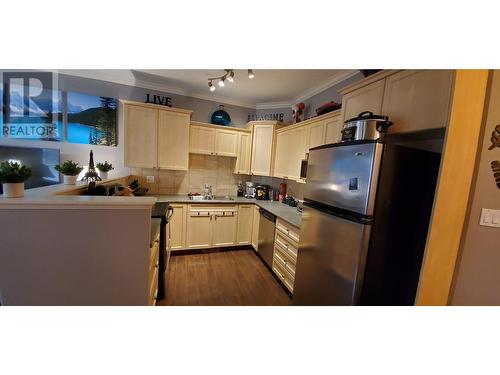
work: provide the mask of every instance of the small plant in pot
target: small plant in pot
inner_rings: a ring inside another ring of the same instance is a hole
[[[3,193],[4,197],[24,197],[24,183],[32,174],[32,169],[20,164],[16,162],[11,162],[5,161],[0,164],[0,181],[3,185]]]
[[[114,168],[110,162],[109,164],[106,160],[104,163],[97,163],[96,166],[99,171],[99,177],[104,180],[108,178],[108,172],[114,169]]]
[[[84,169],[76,163],[71,160],[67,160],[62,164],[55,167],[56,170],[63,174],[64,182],[64,184],[72,185],[76,184],[76,181],[78,174]]]

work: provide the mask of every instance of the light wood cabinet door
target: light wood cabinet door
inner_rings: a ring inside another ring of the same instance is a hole
[[[446,127],[448,122],[454,77],[454,71],[450,70],[406,70],[390,76],[386,78],[386,82],[382,113],[389,116],[394,125],[388,129],[389,133],[396,133]]]
[[[215,154],[215,149],[216,129],[202,126],[190,125],[190,141],[189,152],[191,153],[213,155]]]
[[[215,154],[220,156],[237,157],[238,143],[238,132],[229,130],[216,129]]]
[[[237,245],[241,245],[250,244],[252,239],[253,219],[254,205],[239,205],[238,210],[238,218],[237,237],[236,241]]]
[[[158,119],[158,166],[160,169],[179,170],[188,170],[189,164],[189,127],[190,115],[159,110]]]
[[[124,134],[125,138],[124,153],[124,165],[128,167],[147,168],[157,168],[157,134],[158,110],[149,108],[125,104],[124,107]]]
[[[385,80],[383,79],[343,95],[342,104],[343,121],[356,117],[362,112],[366,111],[370,111],[376,114],[381,114],[383,97],[384,93]]]
[[[240,132],[238,135],[239,142],[238,151],[238,156],[235,167],[235,173],[241,174],[245,174],[250,175],[251,173],[251,150],[252,146],[251,141],[251,133],[246,133]]]
[[[229,246],[234,245],[236,241],[237,227],[237,212],[219,212],[214,214],[213,227],[213,241],[212,245],[216,247],[219,246]]]
[[[213,215],[207,212],[194,212],[190,211],[192,212],[188,212],[187,217],[186,240],[187,248],[210,248],[212,245],[212,217]]]
[[[306,152],[308,152],[308,147],[307,136],[310,130],[306,127],[299,128],[295,129],[290,132],[290,143],[288,149],[288,170],[287,175],[289,179],[296,180],[300,180],[300,173],[302,160],[306,158]]]
[[[272,160],[273,145],[274,127],[273,125],[254,125],[253,129],[252,152],[251,171],[253,175],[271,176],[272,170],[271,164]]]
[[[325,121],[321,120],[308,126],[309,139],[308,148],[308,149],[319,146],[325,144],[325,140],[326,130]]]
[[[169,221],[169,249],[175,250],[182,249],[186,247],[186,216],[187,208],[185,204],[172,204],[170,205],[173,209],[173,213]]]
[[[253,216],[252,235],[251,243],[253,248],[257,251],[258,251],[258,246],[259,226],[260,218],[259,207],[255,205],[254,208]]]
[[[274,169],[273,176],[281,178],[288,178],[289,167],[290,161],[290,152],[292,152],[291,141],[290,143],[291,135],[291,131],[285,131],[276,134],[276,144],[274,165]]]
[[[325,140],[325,144],[328,144],[340,142],[341,138],[342,123],[340,114],[326,120],[325,121],[326,133]]]

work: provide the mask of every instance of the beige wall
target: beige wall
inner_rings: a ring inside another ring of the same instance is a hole
[[[491,134],[496,125],[500,123],[500,71],[495,71],[493,77],[483,140],[480,157],[475,176],[476,180],[473,189],[468,221],[464,229],[461,254],[457,262],[454,284],[450,298],[451,305],[500,305],[500,228],[485,227],[479,225],[481,208],[500,209],[500,189],[496,186],[490,164],[494,160],[500,160],[500,148],[489,150]]]
[[[189,157],[189,171],[176,171],[149,169],[132,169],[132,174],[142,177],[141,184],[149,189],[149,193],[170,195],[175,194],[185,194],[197,192],[203,193],[203,186],[206,182],[212,186],[213,195],[230,195],[235,196],[237,193],[238,181],[244,182],[250,180],[250,176],[233,174],[235,166],[236,158],[190,154]],[[155,184],[150,184],[146,183],[146,176],[149,175],[155,176]]]

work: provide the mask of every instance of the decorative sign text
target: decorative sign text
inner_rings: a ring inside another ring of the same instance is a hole
[[[150,94],[146,94],[146,103],[155,104],[171,107],[172,107],[172,100],[170,97],[155,95],[150,96]]]
[[[273,121],[279,121],[283,122],[284,118],[284,113],[270,113],[272,114],[256,115],[248,115],[248,121],[264,120]]]

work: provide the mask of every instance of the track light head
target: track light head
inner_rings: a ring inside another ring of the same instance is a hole
[[[224,87],[225,85],[225,78],[221,78],[218,83],[218,84],[220,87]]]
[[[212,81],[209,81],[208,85],[211,92],[215,91],[216,87],[213,85]]]
[[[252,69],[248,69],[248,77],[249,79],[253,79],[255,76]]]
[[[229,73],[228,77],[227,75],[227,80],[232,83],[233,81],[234,83],[234,71],[231,70]]]

